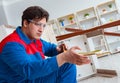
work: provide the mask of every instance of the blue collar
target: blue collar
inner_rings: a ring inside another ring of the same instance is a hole
[[[21,28],[21,26],[18,26],[16,30],[16,31],[22,40],[26,42],[28,44],[32,43],[30,42],[35,42],[35,39],[34,41],[29,39],[22,31]]]

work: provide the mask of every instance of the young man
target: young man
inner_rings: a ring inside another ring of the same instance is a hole
[[[4,39],[3,40],[0,44],[0,83],[76,83],[76,66],[73,64],[83,65],[81,64],[86,64],[90,62],[87,57],[84,56],[76,53],[75,50],[80,50],[80,48],[75,46],[71,48],[65,52],[63,52],[62,48],[59,48],[62,46],[57,46],[48,42],[47,42],[40,38],[43,32],[49,17],[49,15],[47,11],[42,8],[38,6],[30,6],[32,7],[28,7],[23,13],[22,18],[22,26],[17,27],[17,29],[11,34]],[[52,58],[49,58],[45,59],[45,56],[48,56]]]

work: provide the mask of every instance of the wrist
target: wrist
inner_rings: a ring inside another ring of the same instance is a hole
[[[67,62],[66,57],[64,54],[65,53],[59,53],[61,54],[57,55],[57,58],[58,66],[60,66]]]

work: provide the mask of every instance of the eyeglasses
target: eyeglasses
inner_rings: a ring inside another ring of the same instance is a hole
[[[45,28],[46,26],[46,24],[40,23],[39,21],[39,23],[32,20],[29,20],[29,22],[34,23],[36,26]]]

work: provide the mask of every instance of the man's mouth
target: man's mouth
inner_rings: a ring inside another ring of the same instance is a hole
[[[41,33],[37,33],[38,36],[41,36]]]

